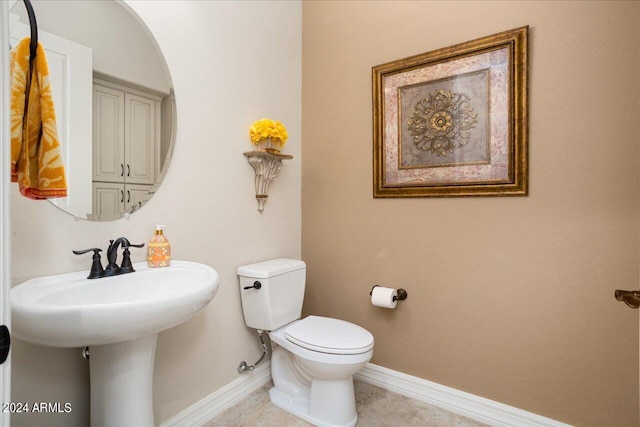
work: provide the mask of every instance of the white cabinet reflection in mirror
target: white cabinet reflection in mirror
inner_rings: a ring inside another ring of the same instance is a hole
[[[160,162],[160,97],[153,94],[125,86],[101,80],[95,79],[93,89],[93,219],[116,219],[139,208],[150,198]]]
[[[118,219],[128,212],[133,212],[140,208],[150,199],[153,194],[149,185],[131,184],[123,184],[104,182],[93,182],[93,195],[94,213],[90,219],[95,220],[109,220]]]
[[[175,139],[176,111],[170,73],[161,51],[153,36],[142,20],[125,2],[118,0],[98,1],[32,1],[37,18],[40,40],[47,51],[54,100],[58,117],[58,132],[62,144],[68,184],[68,197],[49,201],[77,219],[112,220],[128,216],[125,212],[134,206],[119,207],[115,216],[112,212],[101,214],[93,209],[93,182],[112,183],[116,181],[101,178],[93,179],[93,80],[98,79],[128,87],[124,90],[132,97],[128,105],[135,107],[132,114],[143,115],[151,114],[146,99],[153,98],[156,137],[161,141],[151,165],[137,161],[139,152],[146,153],[148,146],[136,148],[132,153],[136,163],[129,163],[130,175],[151,172],[156,176],[153,181],[136,176],[134,180],[118,182],[127,201],[127,185],[147,185],[155,191],[160,185],[168,166]],[[10,30],[13,43],[30,34],[28,17],[23,2],[10,2],[11,14]],[[142,92],[142,100],[133,101],[136,91]],[[141,125],[131,130],[146,132],[146,128]],[[158,107],[154,96],[162,99]],[[134,195],[129,187],[132,200]],[[119,162],[117,172],[121,171]]]

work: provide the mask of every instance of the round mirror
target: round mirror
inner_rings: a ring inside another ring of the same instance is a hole
[[[68,197],[49,200],[56,206],[77,218],[104,221],[126,217],[141,208],[152,196],[158,187],[168,166],[175,138],[176,120],[175,102],[172,83],[166,62],[152,34],[131,8],[120,1],[80,1],[32,0],[38,26],[38,39],[46,51],[56,112],[58,131],[67,176]],[[18,1],[11,6],[10,23],[11,45],[15,46],[19,40],[30,35],[29,19],[23,1]]]

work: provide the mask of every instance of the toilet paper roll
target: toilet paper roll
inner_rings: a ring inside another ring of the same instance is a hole
[[[375,286],[372,291],[371,296],[371,301],[374,306],[393,309],[397,304],[397,300],[393,300],[397,295],[397,291],[396,289],[379,286]]]

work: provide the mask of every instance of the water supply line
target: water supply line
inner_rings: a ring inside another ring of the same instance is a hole
[[[257,330],[263,352],[259,359],[252,365],[248,365],[245,360],[241,362],[238,368],[238,373],[252,372],[256,368],[258,364],[262,362],[264,358],[268,353],[268,349],[264,341],[263,336],[263,330]]]

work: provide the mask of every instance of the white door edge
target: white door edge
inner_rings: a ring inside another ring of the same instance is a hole
[[[10,176],[10,105],[9,52],[10,41],[9,36],[9,29],[8,2],[0,1],[0,8],[0,179],[0,291],[0,324],[5,324],[11,331],[10,320],[10,304],[9,297],[11,276],[10,271],[11,262],[10,245]],[[11,356],[0,367],[0,403],[10,403],[11,365]],[[10,427],[10,416],[9,412],[0,411],[0,427]]]

